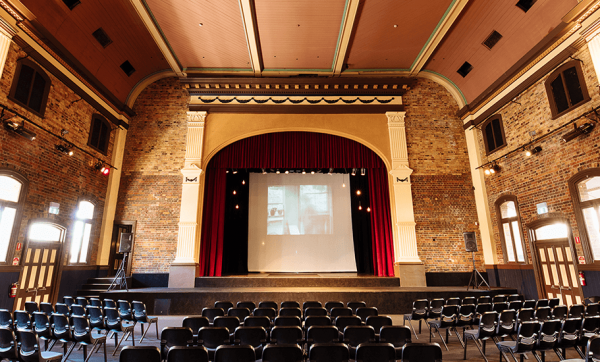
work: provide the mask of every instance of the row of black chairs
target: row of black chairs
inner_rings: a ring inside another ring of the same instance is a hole
[[[383,343],[362,343],[356,349],[356,353],[351,358],[358,362],[377,361],[389,362],[398,359],[404,362],[437,362],[442,361],[442,353],[438,344],[415,344],[409,343],[402,347],[400,358],[396,358],[396,352],[391,344]],[[311,345],[308,354],[308,362],[347,362],[350,358],[349,350],[344,343],[316,343]],[[264,347],[262,357],[262,362],[303,362],[305,357],[301,348],[296,344],[271,344]],[[248,345],[223,345],[216,349],[214,355],[214,362],[254,362],[256,353],[253,347]],[[209,351],[202,346],[190,347],[174,346],[168,351],[167,362],[184,361],[209,362]],[[160,362],[163,358],[159,349],[155,347],[127,347],[123,348],[120,355],[120,362]]]
[[[302,307],[298,301],[284,301],[279,305],[273,301],[263,301],[259,302],[258,307],[253,301],[238,301],[235,305],[229,301],[216,301],[214,304],[214,308],[222,309],[225,313],[229,313],[230,310],[243,309],[247,309],[252,313],[256,310],[268,310],[273,309],[277,315],[289,313],[295,313],[289,311],[296,310],[300,310],[301,314],[308,308],[324,308],[328,314],[334,308],[346,308],[354,314],[356,313],[357,309],[368,307],[364,301],[352,301],[345,303],[341,301],[327,301],[324,305],[319,301],[309,301],[303,302]]]

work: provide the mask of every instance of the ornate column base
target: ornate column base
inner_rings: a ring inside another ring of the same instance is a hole
[[[400,278],[400,287],[425,287],[427,286],[425,274],[425,266],[421,263],[413,263],[396,262],[394,265],[394,273],[396,277]]]
[[[170,266],[168,286],[170,288],[194,288],[195,284],[196,268],[197,267],[196,263],[191,263],[187,264],[181,263],[174,263]]]

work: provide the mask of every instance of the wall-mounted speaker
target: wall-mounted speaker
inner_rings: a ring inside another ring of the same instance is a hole
[[[132,249],[133,239],[133,233],[121,233],[120,236],[119,249],[118,253],[130,253]]]
[[[464,232],[463,235],[465,244],[465,248],[467,252],[477,252],[478,250],[475,232]]]

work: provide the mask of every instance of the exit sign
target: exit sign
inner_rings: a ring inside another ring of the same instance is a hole
[[[541,214],[545,214],[549,212],[548,211],[547,203],[544,202],[536,205],[537,209],[537,213],[541,215]]]

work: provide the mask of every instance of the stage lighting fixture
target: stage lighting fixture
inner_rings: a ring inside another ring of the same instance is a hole
[[[62,153],[63,153],[69,156],[72,156],[74,152],[73,151],[69,145],[63,145],[57,144],[56,146],[55,144],[55,149]]]
[[[20,124],[15,121],[9,120],[5,122],[4,123],[4,128],[8,130],[32,141],[36,139],[36,134],[31,131],[24,128],[24,123]]]
[[[365,176],[366,170],[365,168],[361,168],[361,176]]]
[[[535,147],[525,151],[526,156],[528,157],[534,154],[541,152],[542,150],[541,146],[537,146]]]
[[[242,180],[242,185],[245,185],[245,180]]]
[[[285,174],[289,174],[289,170],[287,170],[286,169]]]
[[[357,195],[361,195],[361,191],[359,190],[357,190],[356,193]]]
[[[359,203],[358,210],[362,210],[362,206],[360,200]]]
[[[236,205],[235,208],[238,209],[239,209],[239,205]]]
[[[490,169],[488,168],[487,167],[484,171],[485,175],[490,175],[491,173],[490,174]]]
[[[566,143],[578,137],[583,134],[587,134],[589,133],[594,129],[595,125],[591,123],[588,122],[578,126],[574,124],[575,128],[574,130],[564,135],[561,140]]]
[[[101,160],[99,160],[94,164],[93,168],[98,171],[102,174],[106,176],[107,175],[110,173],[110,166],[105,165]]]
[[[342,187],[344,187],[345,189],[346,185],[345,182],[344,184],[343,182]]]
[[[371,211],[370,207],[367,207],[366,211],[369,212]]]
[[[353,168],[351,174],[353,176],[357,175],[356,174],[356,170],[357,169]]]
[[[267,174],[266,170],[263,168],[262,170],[262,174]]]
[[[236,195],[237,194],[236,190],[233,190],[233,195]]]
[[[312,169],[311,174],[314,175],[315,173],[314,169],[313,171]]]
[[[276,174],[280,174],[280,170],[278,168],[276,171]]]
[[[329,172],[328,173],[329,175],[333,175],[333,168],[329,168]]]
[[[229,173],[229,170],[226,170],[226,173]]]
[[[302,174],[305,175],[306,173],[306,172],[303,168],[302,170]]]
[[[489,170],[490,174],[494,174],[500,172],[501,170],[500,166],[497,165],[497,164],[493,164],[495,165],[490,166]]]
[[[238,171],[234,169],[232,172],[232,174],[237,174]]]

